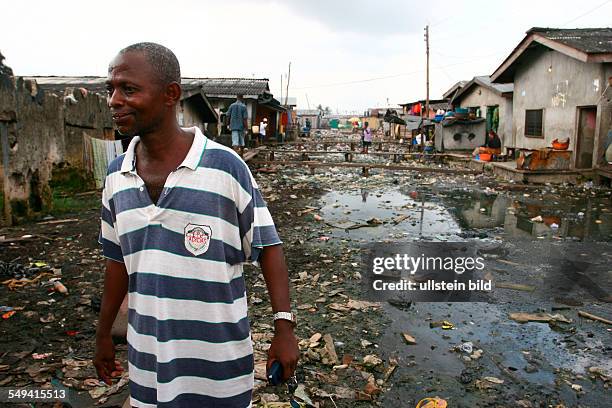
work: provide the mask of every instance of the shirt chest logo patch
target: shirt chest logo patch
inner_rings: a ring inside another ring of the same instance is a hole
[[[185,248],[191,253],[196,256],[203,254],[208,250],[211,238],[212,238],[212,230],[210,226],[206,225],[190,224],[185,227],[184,237]]]

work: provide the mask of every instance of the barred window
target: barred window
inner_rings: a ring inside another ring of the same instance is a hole
[[[532,137],[543,138],[543,112],[542,108],[537,110],[526,110],[525,123],[525,136]]]

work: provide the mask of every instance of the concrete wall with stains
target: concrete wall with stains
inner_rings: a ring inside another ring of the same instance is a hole
[[[550,147],[554,139],[562,140],[570,137],[570,148],[575,154],[576,142],[578,107],[598,105],[601,95],[605,88],[607,81],[605,64],[599,63],[584,63],[555,51],[542,49],[525,58],[517,68],[514,78],[513,117],[513,133],[516,143],[516,147],[534,149]],[[525,137],[525,111],[530,109],[543,109],[543,138]],[[598,107],[598,123],[600,118],[600,107]]]
[[[83,136],[87,135],[97,138],[112,138],[112,123],[109,110],[103,97],[80,90],[68,89],[64,96],[42,91],[34,81],[0,74],[0,133],[2,152],[2,173],[3,215],[3,222],[9,224],[40,212],[48,211],[52,206],[52,193],[49,183],[54,176],[67,169],[75,169],[86,178],[86,172],[83,166]]]
[[[0,113],[2,113],[3,139],[3,169],[4,216],[5,222],[10,223],[16,218],[28,216],[35,212],[47,210],[52,206],[51,193],[48,181],[51,179],[53,164],[61,155],[64,118],[63,102],[59,97],[47,94],[37,88],[33,81],[26,81],[21,78],[5,77],[0,83]]]
[[[498,135],[502,141],[503,146],[513,146],[512,133],[512,98],[502,96],[485,87],[475,84],[467,93],[461,96],[460,107],[464,108],[473,107],[479,107],[481,111],[481,117],[486,118],[487,106],[499,106],[499,122]]]

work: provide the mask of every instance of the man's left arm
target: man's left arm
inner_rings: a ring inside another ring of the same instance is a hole
[[[274,313],[279,312],[291,312],[288,272],[284,256],[283,250],[281,245],[273,245],[264,247],[260,255],[259,260],[266,283],[272,307]],[[268,352],[268,359],[267,368],[269,369],[274,361],[278,360],[281,364],[283,368],[283,379],[286,380],[294,374],[300,354],[296,338],[294,332],[294,323],[287,320],[279,319],[274,322],[275,331],[271,346]]]

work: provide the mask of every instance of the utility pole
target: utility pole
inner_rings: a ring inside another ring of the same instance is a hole
[[[288,104],[288,94],[290,78],[291,66],[291,62],[289,62],[288,74],[286,90],[285,101],[285,108],[287,108]]]
[[[281,80],[280,84],[281,82],[280,91],[281,95],[280,97],[280,101],[282,104],[283,98],[283,74],[281,74]]]
[[[425,114],[422,113],[422,124],[423,126],[421,134],[421,144],[422,150],[424,153],[425,132],[426,128],[425,127],[425,122],[428,118],[429,112],[429,25],[427,25],[424,30],[425,30],[426,55],[426,93]]]

